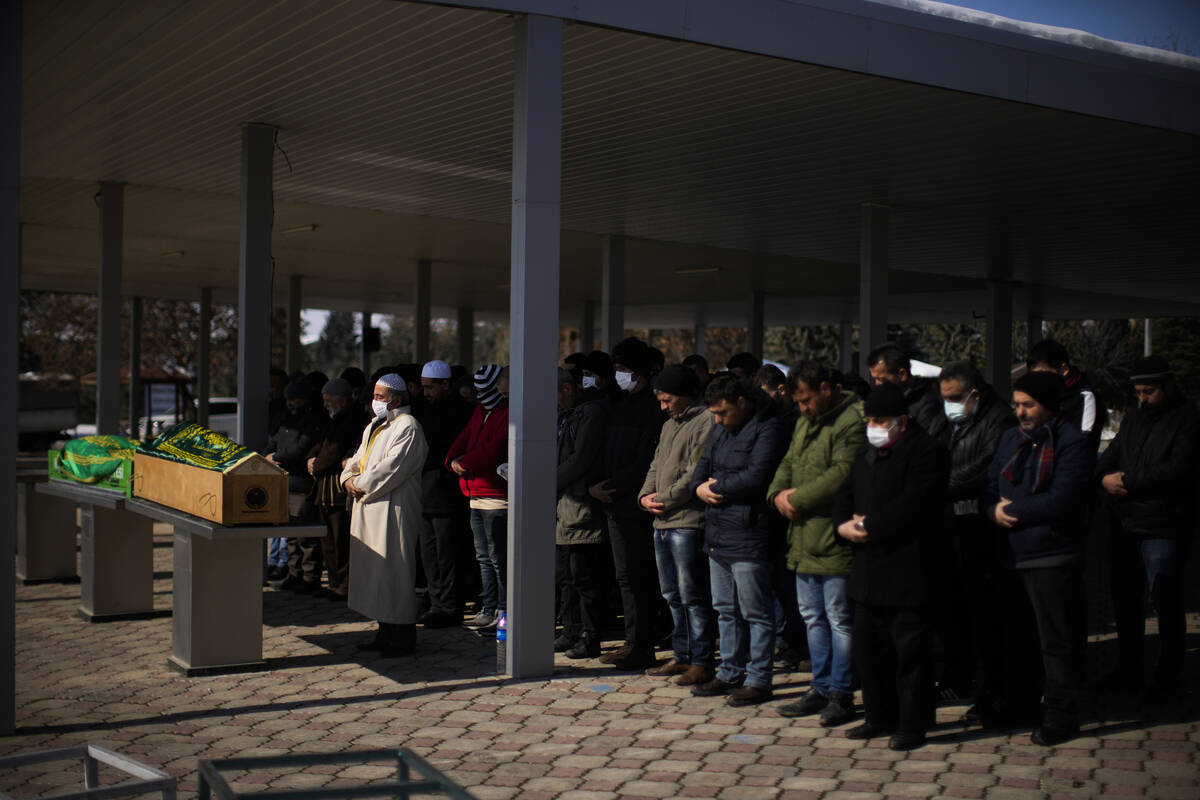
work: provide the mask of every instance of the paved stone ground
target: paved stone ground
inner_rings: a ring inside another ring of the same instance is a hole
[[[462,629],[419,632],[420,656],[389,660],[358,653],[354,645],[368,636],[372,625],[340,605],[316,598],[264,590],[264,650],[274,669],[268,672],[186,679],[169,669],[170,619],[89,624],[75,617],[79,586],[52,584],[17,588],[17,736],[0,739],[0,755],[87,742],[109,747],[177,775],[182,799],[195,796],[197,759],[409,746],[479,798],[617,798],[714,797],[729,800],[760,798],[1079,798],[1137,796],[1194,800],[1200,796],[1200,704],[1195,693],[1171,708],[1144,712],[1134,701],[1088,701],[1082,738],[1058,748],[1031,745],[1028,731],[998,736],[959,724],[964,706],[942,707],[929,745],[906,755],[889,752],[884,741],[854,742],[809,720],[788,720],[774,709],[805,691],[807,674],[777,674],[777,701],[755,709],[731,709],[719,698],[693,698],[687,690],[658,679],[562,659],[553,680],[515,681],[494,676],[494,642]],[[391,768],[375,765],[314,767],[290,774],[268,769],[232,775],[238,790],[327,786],[388,776]],[[0,791],[30,798],[83,785],[79,765],[59,763],[0,773]],[[1094,602],[1090,665],[1098,670],[1113,651],[1104,601]],[[170,538],[156,536],[156,606],[170,607]],[[1200,614],[1189,614],[1191,655],[1200,636]],[[102,782],[117,778],[102,770]]]

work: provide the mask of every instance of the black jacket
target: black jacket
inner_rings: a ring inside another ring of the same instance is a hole
[[[602,471],[607,489],[616,489],[612,503],[605,509],[615,516],[627,518],[649,515],[637,505],[637,494],[643,483],[654,455],[661,429],[666,419],[653,392],[648,388],[634,395],[623,393],[612,402],[609,408],[609,422],[604,444],[603,467]]]
[[[716,426],[705,452],[696,466],[689,486],[692,492],[710,478],[717,478],[712,491],[725,497],[722,505],[705,505],[705,551],[711,556],[734,560],[765,560],[772,554],[767,490],[789,443],[783,423],[769,403],[761,402],[748,420],[735,432],[720,425]]]
[[[313,487],[313,477],[308,473],[307,460],[315,447],[322,439],[329,420],[326,412],[313,409],[296,414],[286,413],[278,428],[269,438],[263,454],[272,454],[277,464],[289,473],[289,493],[309,493]]]
[[[588,399],[564,414],[558,432],[556,485],[557,507],[556,544],[594,544],[603,541],[605,521],[602,504],[589,495],[589,487],[600,479],[602,449],[608,426],[608,405],[603,399]]]
[[[1002,565],[1019,569],[1062,565],[1082,560],[1088,528],[1088,489],[1093,460],[1088,440],[1074,423],[1059,417],[1033,433],[1039,447],[1044,446],[1052,435],[1054,443],[1054,464],[1050,483],[1041,492],[1034,492],[1035,460],[1038,456],[1037,448],[1027,451],[1018,469],[1015,484],[1003,475],[1003,470],[1022,444],[1022,434],[1019,428],[1010,428],[1002,436],[994,459],[989,467],[987,481],[980,497],[981,510],[985,513],[1003,497],[1012,500],[1007,512],[1019,521],[1011,530],[997,526],[998,556]]]
[[[865,543],[853,544],[853,565],[847,588],[851,598],[860,603],[883,606],[919,606],[931,603],[934,597],[938,550],[942,546],[941,527],[950,458],[944,446],[911,421],[901,439],[887,449],[877,449],[868,444],[859,450],[849,476],[842,484],[835,499],[832,517],[835,528],[859,513],[865,517],[863,524],[869,538]]]
[[[947,497],[947,510],[952,516],[978,512],[978,497],[986,482],[988,468],[994,456],[1001,437],[1005,431],[1017,424],[1016,417],[1006,403],[1001,402],[990,385],[981,389],[980,405],[972,415],[959,425],[948,424],[942,438],[948,445],[950,453],[950,470]]]
[[[445,515],[462,506],[465,500],[460,490],[458,476],[444,466],[447,452],[469,421],[474,409],[456,392],[452,392],[437,403],[425,402],[416,410],[414,415],[422,426],[428,446],[428,451],[422,474],[422,512],[427,515]]]
[[[944,431],[950,426],[945,414],[938,382],[925,379],[914,379],[905,394],[905,398],[910,419],[915,419],[925,432],[935,439],[941,439]]]
[[[346,494],[340,480],[343,459],[353,455],[360,443],[363,428],[368,420],[359,405],[353,402],[348,407],[332,417],[313,455],[315,484],[312,499],[319,505],[333,508],[346,507]]]
[[[1196,529],[1198,476],[1200,461],[1200,414],[1195,405],[1177,391],[1162,409],[1137,408],[1127,414],[1117,435],[1099,459],[1096,471],[1097,480],[1112,472],[1125,472],[1124,482],[1129,495],[1118,496],[1103,494],[1123,531],[1137,537],[1172,538],[1190,538]]]

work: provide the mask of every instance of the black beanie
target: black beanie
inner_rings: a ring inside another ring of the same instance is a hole
[[[1013,385],[1013,390],[1022,392],[1028,395],[1051,412],[1055,413],[1059,412],[1066,389],[1065,381],[1058,373],[1043,371],[1030,371],[1016,380]]]
[[[653,388],[657,391],[681,397],[695,397],[699,395],[700,389],[698,377],[692,370],[681,365],[671,365],[664,368],[654,379]]]
[[[864,413],[866,417],[881,418],[895,418],[908,413],[904,393],[897,385],[889,382],[884,383],[872,389],[864,404]]]

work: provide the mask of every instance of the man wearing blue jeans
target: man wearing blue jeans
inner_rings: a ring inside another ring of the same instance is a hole
[[[665,664],[647,669],[648,676],[676,676],[676,685],[697,685],[713,679],[714,623],[710,594],[708,563],[703,551],[704,537],[704,505],[690,490],[689,484],[697,464],[713,432],[714,423],[700,395],[699,382],[693,370],[677,365],[667,366],[655,379],[654,388],[660,407],[670,417],[663,425],[654,458],[639,494],[639,504],[653,516],[654,544],[660,589],[673,617],[672,647],[675,656]]]
[[[838,488],[849,474],[857,451],[865,442],[865,420],[862,400],[841,391],[842,375],[828,365],[810,361],[790,371],[787,385],[801,413],[788,448],[767,493],[776,510],[789,521],[787,566],[796,574],[797,601],[806,626],[812,666],[811,689],[797,701],[779,708],[784,716],[806,716],[820,712],[822,726],[846,723],[854,716],[851,634],[851,607],[847,587],[852,565],[851,543],[836,536],[831,513]]]
[[[765,395],[729,374],[716,377],[706,389],[705,400],[717,426],[689,484],[696,497],[705,503],[705,549],[708,554],[713,605],[718,616],[721,662],[714,679],[692,688],[695,696],[728,695],[729,706],[748,706],[771,699],[775,626],[766,490],[788,440],[778,412]]]

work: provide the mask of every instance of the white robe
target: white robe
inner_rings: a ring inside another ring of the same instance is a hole
[[[360,446],[341,474],[342,483],[352,475],[365,495],[353,501],[351,519],[349,607],[371,619],[392,624],[414,624],[416,619],[415,574],[419,531],[422,523],[421,476],[428,448],[422,428],[406,407],[389,410],[387,421],[379,426],[374,419],[364,431]]]

